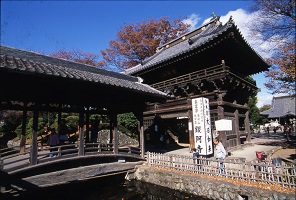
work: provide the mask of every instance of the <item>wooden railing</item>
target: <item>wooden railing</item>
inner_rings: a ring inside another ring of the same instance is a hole
[[[0,152],[0,170],[9,172],[15,170],[25,167],[30,166],[31,151],[32,147],[27,147],[22,155],[17,151],[13,150],[13,148],[1,149]],[[39,146],[38,148],[37,161],[37,165],[41,163],[48,162],[56,159],[60,159],[72,157],[81,157],[78,152],[79,148],[77,143],[73,144],[70,144],[53,147],[43,146]],[[84,154],[81,156],[87,156],[101,154],[114,154],[113,144],[109,143],[108,144],[98,143],[84,143]],[[140,158],[141,152],[138,147],[128,146],[120,146],[118,149],[118,154],[125,155],[132,155]]]
[[[196,71],[197,72],[194,72],[183,75],[170,79],[160,82],[151,85],[151,86],[157,89],[162,90],[166,88],[166,87],[170,87],[177,86],[177,85],[190,83],[194,81],[199,81],[206,78],[210,76],[212,77],[219,76],[223,75],[229,72],[229,67],[221,65],[219,65]]]
[[[251,85],[256,88],[256,85],[245,78],[237,72],[232,71],[230,67],[221,64],[219,65],[218,65],[207,68],[193,72],[186,74],[173,78],[167,80],[152,84],[151,86],[156,89],[163,91],[164,91],[168,88],[171,88],[175,86],[185,85],[185,84],[197,82],[207,79],[213,79],[223,77],[227,75],[230,75],[235,78],[244,83],[247,85]]]
[[[295,165],[281,164],[282,165],[260,162],[256,161],[252,162],[245,162],[245,160],[241,158],[226,158],[223,162],[225,169],[225,173],[223,174],[219,173],[219,161],[209,158],[198,158],[194,159],[190,156],[186,156],[170,154],[166,154],[147,152],[146,155],[147,164],[151,166],[162,167],[177,170],[190,172],[198,174],[205,174],[212,175],[223,176],[234,179],[239,179],[251,181],[255,181],[269,183],[275,183],[290,187],[296,187],[296,170]]]

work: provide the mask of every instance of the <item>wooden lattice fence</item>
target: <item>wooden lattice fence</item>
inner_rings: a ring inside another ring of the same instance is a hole
[[[195,158],[195,159],[190,156],[177,155],[173,154],[164,154],[151,152],[147,152],[146,155],[147,164],[151,166],[162,167],[177,170],[190,172],[200,174],[204,174],[221,176],[225,176],[229,178],[236,179],[241,179],[251,181],[263,182],[268,183],[276,183],[284,185],[282,186],[296,187],[296,172],[295,165],[291,164],[275,164],[255,161],[249,162],[245,162],[245,160],[241,158],[230,158],[223,161],[224,173],[219,173],[219,168],[220,162],[212,158]]]

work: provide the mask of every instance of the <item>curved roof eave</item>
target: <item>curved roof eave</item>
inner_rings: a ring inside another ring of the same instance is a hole
[[[242,40],[247,46],[253,54],[255,56],[260,60],[261,60],[263,65],[262,71],[266,71],[271,66],[265,62],[263,58],[256,52],[244,38],[232,19],[232,17],[230,17],[229,21],[223,26],[215,21],[214,26],[209,23],[198,28],[205,27],[205,29],[200,33],[189,38],[185,41],[183,41],[171,47],[170,46],[162,46],[160,50],[146,60],[145,59],[144,64],[139,64],[134,67],[128,69],[123,73],[131,75],[139,72],[144,71],[162,63],[181,56],[202,47],[204,45],[205,45],[229,30],[229,29],[233,28],[237,32],[238,32]],[[188,39],[194,40],[194,44],[188,44]],[[180,44],[183,44],[183,48],[179,48]],[[185,36],[182,36],[177,39],[179,39]],[[177,48],[179,50],[173,50]],[[166,43],[168,45],[171,43]],[[190,32],[191,33],[194,31]]]
[[[1,62],[0,69],[7,71],[11,73],[21,73],[23,74],[34,75],[53,76],[62,78],[67,79],[87,81],[95,83],[99,83],[105,85],[109,85],[124,88],[134,92],[149,95],[166,98],[168,96],[164,93],[139,82],[137,78],[132,76],[119,73],[96,68],[92,66],[86,65],[44,55],[1,45],[0,52],[0,58]]]

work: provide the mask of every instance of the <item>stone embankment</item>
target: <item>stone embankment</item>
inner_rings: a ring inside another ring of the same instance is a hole
[[[250,184],[246,183],[244,185],[244,181],[239,180],[235,180],[227,181],[227,178],[223,177],[215,176],[200,175],[196,174],[177,171],[168,170],[161,168],[150,167],[146,165],[141,165],[136,168],[135,173],[127,175],[127,179],[135,179],[141,181],[146,182],[181,191],[189,193],[209,199],[220,200],[241,200],[245,199],[252,200],[295,200],[295,188],[286,188],[287,192],[283,190],[278,190],[272,189],[278,187],[265,184],[260,186],[259,184],[254,182]],[[256,188],[251,185],[255,185],[258,184]]]

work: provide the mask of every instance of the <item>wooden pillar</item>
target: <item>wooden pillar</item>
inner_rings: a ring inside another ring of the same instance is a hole
[[[224,108],[222,106],[218,106],[217,108],[218,116],[219,121],[220,119],[224,119],[225,118],[224,113]]]
[[[189,147],[190,153],[194,147],[195,149],[194,138],[193,123],[193,115],[192,110],[188,110],[187,114],[188,116],[188,125],[189,141]]]
[[[38,121],[39,113],[38,109],[35,109],[33,113],[33,122],[32,139],[32,144],[30,158],[30,165],[36,165],[37,163],[38,152],[37,143],[38,126]]]
[[[22,127],[21,132],[20,147],[20,152],[18,153],[23,154],[25,153],[26,139],[26,129],[27,113],[27,103],[24,103],[24,107],[22,119]]]
[[[113,120],[111,112],[109,118],[110,119],[109,126],[109,143],[113,143]]]
[[[227,138],[226,131],[218,131],[220,132],[216,132],[220,135],[218,137],[221,142],[224,146],[226,148],[228,147],[227,142]],[[225,119],[224,110],[225,109],[221,106],[218,106],[217,109],[218,113],[218,117],[219,121],[221,119]]]
[[[114,154],[118,154],[118,136],[117,121],[117,113],[112,112],[111,114],[112,122],[112,127],[113,131],[112,129],[113,140],[112,142],[113,146],[113,150]]]
[[[237,137],[237,146],[241,144],[240,139],[239,123],[239,113],[237,109],[234,113],[234,119],[235,117],[234,121],[235,125],[234,124],[235,132],[235,133]]]
[[[245,114],[245,122],[244,120],[245,128],[245,129],[246,134],[247,132],[246,141],[250,142],[251,140],[251,134],[250,125],[249,116],[249,112],[248,110]]]
[[[140,119],[140,138],[141,152],[141,157],[144,158],[145,154],[145,143],[144,132],[143,121],[143,117],[141,121]]]
[[[188,106],[192,109],[187,111],[188,121],[188,126],[189,142],[189,151],[191,152],[193,148],[195,148],[194,138],[193,123],[193,119],[192,104],[192,99],[187,99],[187,102]]]
[[[83,156],[84,154],[84,126],[83,128],[84,124],[84,115],[82,111],[80,111],[79,116],[79,143],[78,156]]]
[[[89,132],[90,118],[89,108],[87,108],[86,117],[86,138],[85,142],[88,143],[89,141]]]
[[[138,124],[139,140],[139,146],[141,149],[141,157],[144,158],[145,154],[145,139],[144,134],[143,119],[143,113],[142,113],[138,112],[140,113],[135,113],[136,118],[137,116]]]

